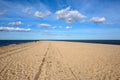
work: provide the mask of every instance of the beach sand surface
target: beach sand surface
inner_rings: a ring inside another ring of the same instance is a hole
[[[88,43],[74,42],[54,41],[36,41],[38,42],[33,42],[21,44],[14,45],[8,46],[1,46],[0,49],[0,80],[120,80],[120,46],[118,45],[98,44]]]

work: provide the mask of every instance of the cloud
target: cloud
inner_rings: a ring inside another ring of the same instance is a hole
[[[56,13],[58,21],[59,20],[65,20],[67,23],[71,23],[79,21],[81,19],[85,18],[87,17],[79,12],[80,11],[75,10],[71,10],[70,7],[67,7],[67,8],[60,10],[59,9]]]
[[[29,7],[25,8],[22,10],[22,11],[27,14],[31,14],[31,8]]]
[[[0,10],[0,15],[4,15],[7,11],[8,10],[2,10],[1,12]]]
[[[104,17],[92,17],[90,21],[96,23],[104,23],[106,20],[106,18]]]
[[[67,29],[71,29],[73,27],[69,26],[64,27]]]
[[[16,21],[18,22],[9,22],[8,25],[14,26],[18,26],[22,24],[22,22],[20,21]]]
[[[29,28],[23,28],[15,27],[17,28],[11,27],[0,27],[0,31],[13,31],[24,32],[28,32],[32,30]]]
[[[52,26],[50,24],[42,23],[37,25],[40,27],[47,27],[47,28]]]
[[[36,11],[34,14],[34,16],[40,18],[44,18],[52,14],[50,13],[52,12],[48,11],[44,12]]]

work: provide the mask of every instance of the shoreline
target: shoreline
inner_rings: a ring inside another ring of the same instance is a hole
[[[0,40],[0,47],[3,46],[7,46],[15,44],[17,45],[18,44],[28,43],[31,42],[44,41],[51,41],[64,42],[72,42],[83,43],[87,43],[98,44],[102,44],[115,45],[120,45],[120,40]]]

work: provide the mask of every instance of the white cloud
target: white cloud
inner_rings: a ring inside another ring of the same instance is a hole
[[[26,7],[28,8],[24,8],[22,11],[27,14],[31,14],[32,11],[30,7]]]
[[[106,19],[105,17],[92,17],[90,21],[94,22],[95,23],[103,23],[107,20]]]
[[[48,11],[42,12],[38,11],[37,10],[34,14],[35,17],[42,18],[46,17],[52,14],[50,13],[52,12]]]
[[[9,22],[8,25],[14,26],[18,26],[22,24],[22,22],[20,21],[16,21],[18,22]]]
[[[47,27],[47,28],[52,26],[50,24],[42,23],[37,25],[40,27]]]
[[[4,15],[7,11],[8,10],[2,10],[1,12],[0,10],[0,15]]]
[[[17,28],[11,27],[0,27],[0,31],[15,31],[24,32],[28,32],[32,30],[29,28],[23,28],[15,27]]]
[[[67,29],[71,29],[73,27],[69,26],[64,27]]]
[[[59,20],[64,20],[68,23],[71,23],[79,21],[81,19],[85,18],[87,16],[85,16],[78,11],[76,10],[71,10],[70,7],[67,7],[67,8],[60,10],[59,9],[56,13],[58,21]]]

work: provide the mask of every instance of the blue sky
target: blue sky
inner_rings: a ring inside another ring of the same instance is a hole
[[[10,39],[15,39],[13,40],[20,39],[81,39],[111,39],[115,39],[119,40],[120,38],[120,4],[120,0],[0,0],[0,38],[1,40]]]

